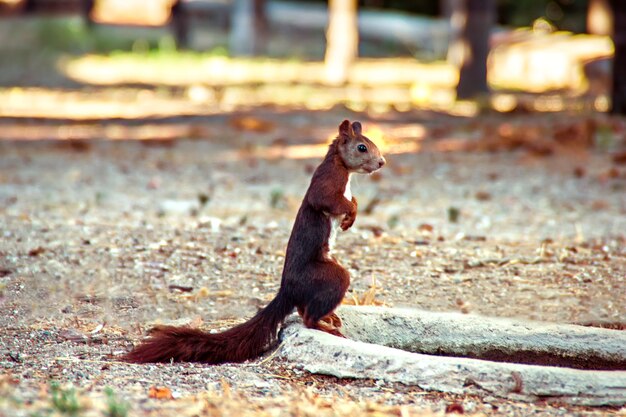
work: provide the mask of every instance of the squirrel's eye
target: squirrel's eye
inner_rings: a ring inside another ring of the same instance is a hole
[[[358,151],[361,152],[367,152],[367,147],[363,144],[359,144],[357,147]]]

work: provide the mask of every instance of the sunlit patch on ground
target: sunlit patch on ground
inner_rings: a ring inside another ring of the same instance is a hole
[[[167,140],[196,137],[200,133],[207,134],[201,127],[187,124],[163,124],[155,125],[147,123],[140,126],[129,126],[117,124],[111,124],[104,126],[100,124],[68,124],[59,126],[43,125],[34,126],[15,123],[2,124],[0,132],[0,140],[88,140],[92,139],[101,140]]]
[[[170,10],[175,0],[152,0],[148,1],[126,0],[96,0],[94,9],[91,16],[94,21],[98,23],[105,23],[124,24],[148,26],[158,26],[166,24],[170,16]]]
[[[239,59],[195,53],[179,53],[170,51],[153,54],[117,53],[109,56],[91,55],[65,59],[58,64],[61,71],[77,82],[104,87],[143,86],[147,87],[127,89],[128,95],[136,94],[132,108],[122,106],[119,111],[130,117],[138,117],[145,112],[139,102],[147,98],[154,101],[154,110],[158,114],[160,96],[150,89],[156,87],[175,88],[182,92],[168,107],[171,115],[183,111],[197,114],[215,111],[229,111],[246,106],[273,105],[325,110],[340,103],[356,111],[384,113],[390,110],[405,111],[415,108],[427,108],[462,116],[474,116],[483,104],[455,101],[455,90],[458,74],[455,68],[443,62],[422,63],[412,59],[394,59],[360,60],[352,67],[346,86],[326,86],[323,63],[273,59]],[[494,48],[489,61],[489,80],[496,93],[490,104],[498,111],[511,111],[520,106],[536,111],[556,111],[587,108],[605,112],[609,105],[607,90],[606,74],[599,75],[600,80],[594,80],[600,87],[591,92],[590,83],[585,74],[585,64],[591,60],[607,58],[613,54],[609,37],[563,34],[538,34],[520,32]],[[52,92],[54,105],[50,105],[46,92],[38,90],[28,91],[38,95],[25,99],[28,105],[20,105],[20,95],[26,94],[26,90],[14,91],[0,105],[5,115],[31,115],[39,110],[43,113],[63,114],[67,117],[87,117],[89,113],[114,114],[115,110],[100,99],[97,105],[84,100],[79,109],[57,104],[59,97],[70,93],[62,91]],[[553,92],[551,96],[533,97],[528,93]]]
[[[501,44],[494,47],[490,53],[488,78],[491,85],[497,88],[526,91],[536,93],[565,89],[582,92],[587,89],[588,83],[584,73],[584,63],[595,59],[608,58],[613,55],[613,44],[608,36],[586,35],[575,35],[565,32],[559,32],[550,34],[533,32],[529,30],[521,29],[508,35],[509,39]]]
[[[180,115],[206,114],[215,109],[205,103],[198,103],[185,97],[157,91],[151,89],[123,88],[112,90],[80,90],[14,87],[6,89],[0,89],[0,112],[3,117],[62,118],[69,118],[77,120],[95,118],[99,119],[116,118],[131,119],[135,118]]]
[[[186,54],[143,56],[135,54],[117,54],[113,56],[86,56],[73,59],[64,64],[62,68],[70,78],[87,84],[104,85],[128,84],[229,86],[234,85],[265,84],[305,84],[324,85],[326,81],[322,62],[302,62],[279,60],[256,60]],[[512,32],[493,49],[489,62],[489,82],[495,89],[520,90],[534,93],[567,89],[581,94],[589,87],[584,72],[584,64],[594,59],[611,58],[613,51],[612,41],[607,36],[573,35],[569,33],[539,34],[527,31]],[[408,101],[405,93],[395,98],[399,102],[409,102],[415,104],[448,103],[455,98],[442,91],[453,89],[458,80],[458,73],[454,67],[443,62],[424,63],[411,59],[379,59],[375,60],[359,60],[350,71],[347,84],[353,87],[348,99],[362,96],[364,88],[399,86],[409,91]]]

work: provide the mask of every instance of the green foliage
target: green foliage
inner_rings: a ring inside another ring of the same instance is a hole
[[[96,25],[89,27],[81,17],[51,17],[47,16],[34,18],[36,30],[36,42],[43,50],[76,53],[109,53],[120,51],[161,56],[168,59],[179,57],[174,38],[166,26],[156,29],[143,29],[128,27],[115,27]],[[544,17],[559,29],[570,30],[577,32],[584,31],[587,4],[587,0],[496,0],[498,20],[500,24],[515,26],[530,26],[534,20]],[[439,2],[406,0],[361,0],[360,7],[368,8],[380,8],[388,10],[398,10],[413,13],[434,16],[440,16]],[[209,55],[228,56],[228,49],[222,46],[214,49]],[[397,47],[395,44],[383,45],[382,50]],[[396,53],[405,52],[401,47]],[[208,55],[205,53],[195,55]]]
[[[72,388],[66,389],[62,389],[56,381],[52,381],[50,385],[51,394],[52,396],[51,400],[53,408],[59,412],[71,416],[77,415],[81,408],[75,390]]]
[[[583,32],[585,28],[586,11],[588,0],[497,0],[498,16],[498,21],[503,24],[514,26],[528,26],[532,25],[533,21],[542,17],[546,19],[559,29],[577,32]]]
[[[210,196],[206,193],[200,192],[197,196],[200,206],[203,207],[207,205],[207,204],[210,200]]]
[[[80,17],[43,17],[41,18],[32,18],[31,24],[34,28],[34,44],[43,50],[55,53],[62,52],[71,54],[94,53],[109,54],[113,56],[139,56],[143,58],[149,57],[153,59],[169,61],[181,59],[197,59],[209,56],[229,56],[227,48],[221,46],[209,51],[198,52],[186,51],[178,51],[175,40],[166,27],[155,29],[145,29],[129,27],[88,26]]]
[[[448,217],[448,221],[452,223],[457,223],[461,214],[461,212],[459,208],[452,206],[450,206],[447,211]]]
[[[101,206],[103,202],[106,198],[106,192],[102,191],[97,191],[95,195],[95,205],[97,206]]]
[[[270,196],[270,206],[273,208],[278,208],[284,206],[285,195],[284,194],[283,190],[279,188],[276,188],[271,191]]]
[[[585,31],[585,20],[588,0],[495,0],[499,24],[511,26],[531,26],[534,20],[543,17],[560,29],[581,32]],[[375,9],[396,10],[431,16],[440,16],[442,12],[441,8],[444,3],[443,1],[420,0],[358,0],[359,7]],[[324,0],[306,0],[309,2],[324,3]]]
[[[597,149],[604,151],[611,151],[616,147],[619,142],[618,137],[614,133],[610,125],[600,124],[596,129],[593,137],[594,143]]]
[[[39,19],[36,23],[36,33],[38,43],[45,49],[56,51],[61,51],[73,53],[80,53],[89,51],[98,52],[106,52],[119,49],[126,50],[131,48],[133,41],[131,38],[118,35],[110,30],[97,28],[91,29],[79,18],[53,18],[47,17]]]
[[[161,30],[155,29],[148,31],[130,27],[115,27],[97,26],[89,27],[80,17],[44,17],[35,19],[36,41],[43,49],[71,53],[83,53],[87,52],[104,53],[110,53],[114,51],[129,51],[138,52],[163,51],[170,52],[176,50],[175,41],[165,27]]]
[[[175,52],[177,49],[176,42],[173,36],[169,35],[167,35],[160,38],[158,44],[158,50],[160,51]]]
[[[56,49],[63,50],[74,49],[78,47],[82,47],[85,39],[84,35],[85,31],[82,21],[75,19],[61,19],[50,18],[46,19],[42,19],[38,22],[36,27],[37,39],[43,46],[49,49]]]
[[[393,229],[397,227],[399,225],[400,221],[400,216],[395,214],[389,217],[387,221],[387,226],[388,224],[389,229]]]
[[[106,387],[104,391],[107,398],[107,406],[106,417],[126,417],[128,413],[130,406],[128,402],[121,400],[117,399],[114,393],[112,388]]]

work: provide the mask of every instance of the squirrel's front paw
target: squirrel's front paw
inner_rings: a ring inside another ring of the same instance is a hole
[[[351,227],[354,223],[356,216],[354,215],[346,214],[343,219],[340,225],[341,229],[345,231]]]

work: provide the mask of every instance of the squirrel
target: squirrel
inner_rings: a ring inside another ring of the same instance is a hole
[[[354,224],[357,212],[357,201],[352,195],[350,185],[351,174],[356,173],[368,174],[380,169],[386,161],[374,143],[362,134],[361,123],[345,120],[340,124],[338,135],[330,145],[324,160],[316,169],[296,217],[287,247],[280,288],[273,300],[248,321],[220,333],[210,334],[197,329],[186,327],[160,326],[153,329],[150,338],[123,356],[123,360],[134,363],[171,362],[202,362],[212,364],[231,362],[240,362],[260,356],[275,342],[278,328],[295,307],[301,316],[306,327],[327,332],[336,336],[343,337],[339,329],[342,321],[333,312],[343,299],[350,282],[349,272],[336,261],[331,252],[337,229],[347,230]]]

